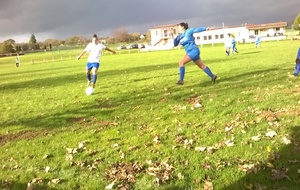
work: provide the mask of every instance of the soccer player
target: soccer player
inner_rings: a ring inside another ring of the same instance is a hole
[[[209,30],[209,27],[189,28],[187,23],[183,23],[178,24],[178,28],[179,34],[174,40],[174,45],[175,47],[179,45],[179,44],[183,46],[184,46],[186,54],[180,61],[179,64],[179,73],[180,75],[179,80],[176,84],[180,85],[184,85],[185,66],[188,62],[192,61],[210,77],[213,83],[215,83],[217,76],[213,74],[209,68],[209,67],[205,66],[201,59],[200,58],[200,51],[198,47],[195,43],[195,40],[193,34],[208,30]]]
[[[236,42],[235,37],[232,33],[231,35],[232,47],[231,46],[232,50],[232,53],[234,56],[234,52],[238,53],[238,51],[236,47]]]
[[[225,46],[225,52],[227,55],[228,57],[230,55],[230,51],[232,46],[232,41],[231,34],[230,33],[226,34],[229,36],[225,39],[225,44],[224,42]]]
[[[300,48],[299,46],[297,57],[295,63],[296,61],[296,65],[294,71],[294,75],[295,77],[298,76],[300,69]]]
[[[258,48],[259,47],[260,48],[261,47],[260,42],[261,38],[260,40],[260,36],[256,35],[255,38],[255,42],[256,46],[254,47]]]
[[[113,54],[117,53],[115,51],[110,49],[101,43],[100,43],[98,38],[96,34],[94,34],[92,38],[92,42],[88,44],[81,54],[78,57],[77,55],[77,60],[79,60],[87,51],[89,54],[86,66],[86,76],[88,80],[88,85],[89,87],[91,83],[93,87],[94,89],[97,79],[97,72],[99,68],[100,64],[100,58],[102,51],[103,50],[107,50],[113,53]],[[92,72],[92,77],[91,74],[91,70]]]
[[[19,57],[18,56],[19,56],[18,54],[16,58],[15,61],[15,66],[18,67],[19,67],[20,63]]]

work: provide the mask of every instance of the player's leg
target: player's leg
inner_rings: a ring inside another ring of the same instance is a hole
[[[91,82],[91,76],[92,64],[88,62],[86,65],[86,76],[88,81],[87,86],[89,86]]]
[[[298,75],[300,71],[300,59],[297,58],[296,61],[296,65],[294,71],[294,76],[298,76]]]
[[[230,48],[228,47],[226,47],[226,51],[225,51],[228,57],[230,54]]]
[[[194,63],[208,75],[211,79],[214,84],[217,78],[217,76],[212,73],[208,66],[205,65],[200,58],[196,60],[194,60]]]
[[[183,84],[185,72],[185,64],[191,61],[191,59],[187,54],[180,60],[179,65],[179,73],[180,77],[179,75],[179,81],[175,84],[181,85]]]
[[[97,79],[97,72],[99,67],[99,63],[94,63],[92,69],[92,79],[93,87],[94,89]]]

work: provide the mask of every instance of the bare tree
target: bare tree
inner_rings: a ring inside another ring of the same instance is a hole
[[[113,38],[114,38],[116,42],[128,42],[129,38],[129,36],[127,30],[123,27],[121,27],[117,29],[113,32]]]

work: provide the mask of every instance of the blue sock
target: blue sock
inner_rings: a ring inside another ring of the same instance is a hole
[[[183,81],[184,79],[185,71],[185,67],[184,66],[179,68],[180,76],[180,80]]]
[[[300,64],[296,64],[294,72],[294,76],[298,76],[300,69]]]
[[[92,75],[92,82],[95,86],[96,83],[97,77],[97,75]]]
[[[86,76],[89,82],[90,80],[91,82],[91,74],[86,74]]]
[[[211,71],[207,65],[205,69],[203,69],[204,72],[212,78],[214,77],[214,75]]]

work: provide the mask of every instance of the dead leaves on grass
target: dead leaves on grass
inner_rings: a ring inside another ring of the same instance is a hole
[[[145,173],[151,176],[154,176],[155,179],[153,180],[156,185],[160,186],[166,183],[173,178],[173,174],[172,174],[175,168],[170,164],[166,161],[164,161],[158,162],[160,161],[153,162],[150,160],[148,161],[147,162],[147,166],[143,166],[139,163],[116,163],[112,165],[105,169],[105,174],[108,180],[112,181],[108,186],[107,184],[106,189],[111,189],[115,186],[119,189],[128,190],[136,181],[136,177],[138,174]],[[183,179],[185,177],[180,173],[179,172],[178,177],[179,179]]]

